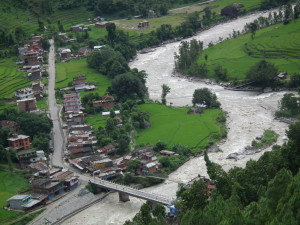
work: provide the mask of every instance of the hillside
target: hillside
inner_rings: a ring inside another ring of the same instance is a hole
[[[264,59],[276,65],[280,71],[285,71],[290,74],[299,72],[300,66],[300,20],[293,20],[289,25],[278,24],[257,31],[254,40],[251,39],[251,34],[247,34],[233,39],[222,42],[205,50],[199,55],[198,62],[199,64],[204,62],[205,55],[209,56],[207,62],[209,72],[208,77],[214,77],[214,69],[217,65],[221,65],[228,70],[228,77],[230,78],[245,79],[245,74],[249,69],[249,68],[259,61]]]

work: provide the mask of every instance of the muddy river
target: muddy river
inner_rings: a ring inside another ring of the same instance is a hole
[[[172,74],[174,67],[174,52],[178,51],[179,42],[167,44],[154,49],[150,52],[145,54],[139,54],[130,66],[148,72],[147,85],[151,99],[160,100],[161,90],[161,84],[169,84],[171,91],[167,97],[167,101],[173,103],[173,106],[180,106],[191,105],[192,95],[196,88],[208,87],[217,95],[222,107],[228,114],[227,122],[228,132],[228,138],[219,145],[222,152],[212,153],[208,154],[211,160],[221,165],[226,171],[235,166],[244,167],[247,161],[251,159],[257,160],[262,155],[264,151],[256,154],[243,156],[241,160],[225,159],[229,154],[235,152],[241,152],[258,135],[262,135],[265,129],[271,129],[279,134],[278,144],[282,144],[288,125],[274,119],[274,114],[278,106],[278,102],[283,96],[284,92],[267,93],[261,94],[250,92],[237,92],[225,90],[222,86],[208,84],[202,81],[197,81],[183,78],[175,77]],[[144,201],[132,197],[130,202],[120,203],[117,194],[112,194],[99,203],[83,211],[65,222],[63,224],[103,224],[112,225],[123,224],[127,219],[131,219],[138,211]],[[242,30],[245,24],[251,22],[260,16],[267,16],[268,12],[263,13],[258,13],[239,18],[233,21],[218,25],[208,30],[202,32],[193,37],[204,42],[205,47],[211,42],[215,43],[219,42],[220,38],[226,39],[234,30]],[[199,174],[207,176],[205,164],[203,157],[198,157],[190,160],[169,176],[171,180],[182,182],[187,182],[195,177]],[[145,189],[150,192],[156,192],[167,196],[174,197],[179,183],[171,181],[167,181],[159,185]]]

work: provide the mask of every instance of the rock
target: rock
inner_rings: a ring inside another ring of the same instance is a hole
[[[235,152],[230,154],[225,158],[228,159],[233,159],[238,160],[238,153]]]
[[[209,153],[224,152],[218,147],[220,146],[211,146],[208,150]]]

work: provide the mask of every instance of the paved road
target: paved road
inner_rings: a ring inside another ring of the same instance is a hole
[[[50,116],[53,122],[53,148],[54,152],[52,156],[52,165],[64,167],[63,160],[64,140],[64,136],[61,127],[60,123],[59,112],[62,108],[60,106],[56,104],[55,91],[55,53],[54,42],[51,38],[50,43],[50,48],[48,61],[49,71],[48,92],[48,100]]]

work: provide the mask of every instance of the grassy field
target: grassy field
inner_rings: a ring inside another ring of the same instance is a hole
[[[2,208],[7,205],[6,200],[15,195],[18,194],[19,191],[28,189],[29,185],[26,179],[21,175],[17,173],[12,173],[5,170],[7,169],[3,169],[3,168],[1,164],[0,173],[0,224],[4,224],[4,221],[6,221],[10,219],[14,219],[18,216],[22,214],[21,212],[9,211],[8,211]]]
[[[18,72],[18,68],[16,64],[15,65],[16,58],[10,58],[0,59],[0,99],[8,98],[12,98],[14,95],[15,90],[17,90],[26,87],[30,85],[30,81],[26,78],[27,73],[22,72]]]
[[[48,108],[47,101],[47,99],[45,98],[43,99],[41,99],[36,102],[38,110],[39,109],[44,110]]]
[[[214,11],[217,15],[220,14],[221,9],[236,2],[235,0],[218,0],[208,4],[199,5],[195,5],[189,6],[182,8],[169,11],[169,15],[157,18],[151,18],[147,19],[150,24],[150,28],[140,29],[136,29],[139,22],[143,21],[145,19],[137,19],[123,20],[115,22],[118,27],[126,31],[131,35],[136,35],[142,33],[148,33],[155,30],[163,24],[169,24],[173,26],[180,25],[185,19],[187,15],[197,11],[203,11],[207,7],[211,7],[213,13]],[[241,10],[253,10],[258,8],[262,0],[249,0],[241,2],[244,6]]]
[[[173,108],[158,104],[145,104],[140,106],[141,109],[147,111],[151,113],[150,119],[151,127],[138,132],[137,144],[149,144],[153,145],[159,141],[162,141],[170,145],[175,144],[179,144],[184,145],[190,147],[194,147],[196,146],[200,148],[204,147],[207,145],[209,138],[205,138],[213,132],[220,133],[220,128],[215,119],[221,114],[221,110],[205,110],[205,112],[201,114],[187,114],[189,108],[185,107],[179,108]],[[203,141],[198,145],[198,144],[202,139]]]
[[[105,28],[98,28],[94,26],[90,26],[88,27],[92,30],[90,32],[89,30],[89,35],[91,39],[96,39],[104,37],[107,35],[107,32]]]
[[[95,91],[85,92],[81,92],[80,95],[83,96],[89,93],[97,92],[100,95],[104,95],[107,89],[110,84],[110,79],[105,76],[102,75],[95,70],[91,68],[88,67],[85,57],[84,59],[76,60],[72,60],[68,62],[61,62],[56,64],[56,88],[62,88],[67,87],[70,82],[72,82],[72,79],[80,74],[85,74],[87,79],[87,81],[91,82],[95,84],[97,88]]]
[[[103,117],[101,113],[98,114],[90,115],[86,117],[85,118],[85,122],[88,124],[92,125],[94,129],[94,130],[98,130],[99,127],[105,127],[106,123],[108,117]]]
[[[300,20],[295,21],[287,25],[279,24],[257,31],[254,39],[252,41],[249,33],[234,39],[228,40],[207,49],[202,52],[199,57],[198,62],[203,64],[205,55],[208,54],[208,61],[207,61],[209,72],[208,77],[214,77],[213,71],[214,67],[219,64],[228,70],[228,74],[229,78],[245,79],[245,74],[249,69],[249,68],[259,61],[264,59],[276,65],[280,71],[286,71],[289,73],[299,73],[300,69]]]

